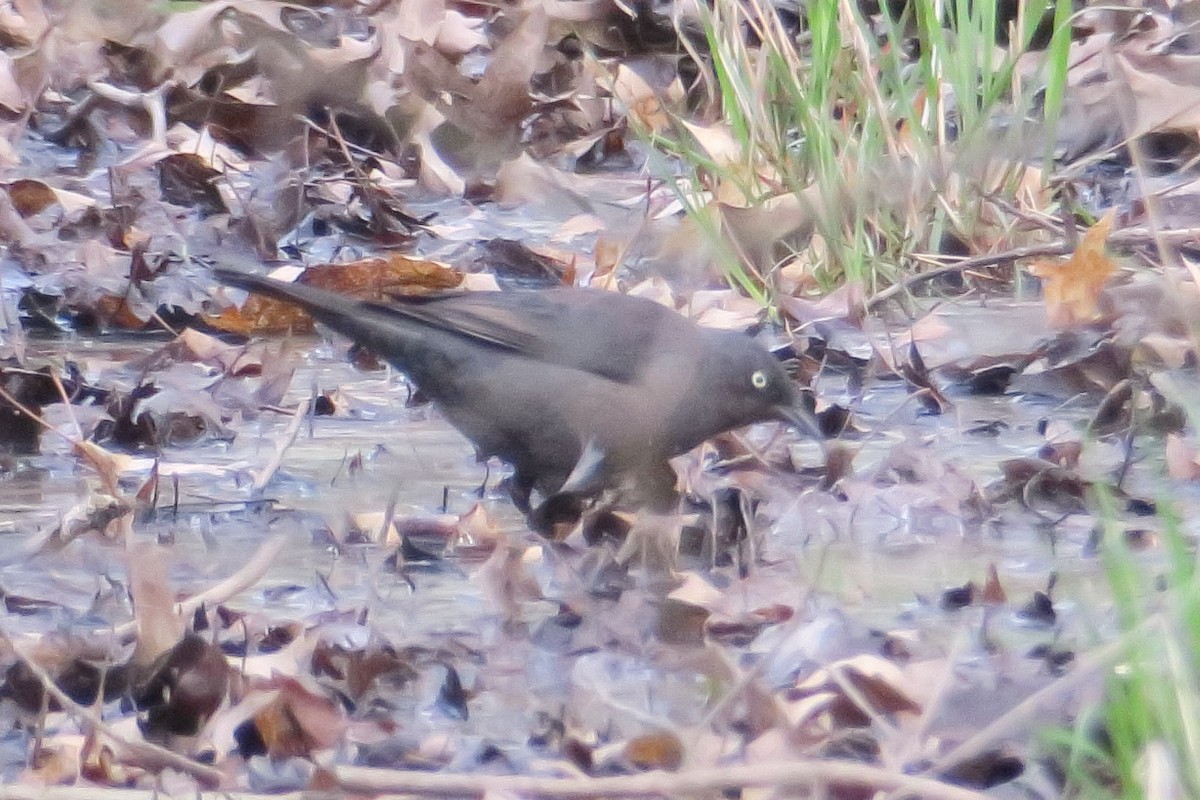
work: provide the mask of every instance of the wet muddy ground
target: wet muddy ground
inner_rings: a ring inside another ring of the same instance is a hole
[[[158,508],[138,534],[170,542],[180,561],[174,567],[181,592],[196,590],[229,572],[266,536],[282,531],[289,543],[262,588],[241,602],[265,608],[317,609],[359,606],[372,596],[405,613],[392,617],[433,631],[488,614],[464,570],[434,569],[414,577],[418,590],[381,566],[387,550],[353,543],[351,516],[378,513],[393,503],[398,519],[423,520],[464,513],[481,501],[503,530],[512,537],[532,537],[500,487],[504,466],[477,464],[469,444],[428,405],[409,407],[410,391],[402,377],[389,371],[362,373],[346,364],[339,351],[316,337],[294,339],[291,346],[305,352],[287,403],[335,388],[347,410],[343,417],[310,417],[284,456],[282,467],[261,500],[249,497],[250,473],[269,458],[291,419],[281,411],[244,423],[231,438],[164,450],[159,469],[164,476]],[[1048,420],[1069,431],[1086,425],[1096,403],[1083,397],[1070,403],[1034,396],[951,396],[954,406],[943,416],[924,415],[897,381],[880,381],[852,398],[844,380],[828,373],[817,387],[823,401],[850,405],[859,431],[845,439],[856,450],[854,475],[837,492],[782,479],[755,518],[764,561],[787,563],[798,592],[821,592],[847,613],[885,628],[923,607],[937,607],[943,590],[983,580],[993,564],[1015,597],[1044,589],[1051,574],[1057,575],[1056,610],[1069,616],[1075,606],[1091,607],[1104,597],[1102,566],[1096,557],[1091,514],[1039,518],[1013,502],[972,518],[951,502],[969,481],[982,488],[1001,479],[1001,462],[1035,453],[1045,443]],[[61,555],[22,558],[79,498],[84,477],[65,443],[47,435],[43,454],[16,460],[5,480],[0,522],[9,564],[0,575],[0,586],[13,595],[69,597],[80,618],[30,618],[27,625],[87,625],[86,609],[123,571],[120,545],[88,541],[64,563]],[[124,363],[159,346],[152,341],[69,338],[31,342],[31,357]],[[794,463],[816,469],[822,456],[815,444],[763,424],[745,434],[751,444],[786,443]],[[1139,454],[1125,484],[1134,493],[1154,498],[1164,485],[1161,460]],[[1093,469],[1115,469],[1123,455],[1115,444],[1093,443]],[[987,327],[989,312],[966,302],[953,311],[967,330]],[[896,459],[911,461],[918,479],[889,485],[874,478],[897,466]],[[131,487],[146,479],[153,458],[138,456],[126,474]],[[1171,500],[1186,504],[1196,499],[1176,490]]]

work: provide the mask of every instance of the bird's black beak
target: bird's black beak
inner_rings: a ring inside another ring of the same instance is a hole
[[[788,405],[777,406],[775,410],[778,419],[792,426],[802,433],[814,439],[819,443],[823,443],[825,438],[813,413],[803,406],[799,399]]]

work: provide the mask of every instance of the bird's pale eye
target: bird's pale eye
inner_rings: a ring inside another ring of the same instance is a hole
[[[755,370],[751,376],[751,383],[753,387],[760,390],[766,388],[768,382],[768,378],[765,372],[761,370]]]

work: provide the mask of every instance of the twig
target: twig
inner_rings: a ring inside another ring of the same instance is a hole
[[[123,500],[125,496],[110,471],[102,469],[96,458],[97,452],[107,454],[104,449],[83,439],[81,430],[79,438],[74,438],[46,422],[41,414],[22,403],[4,388],[0,386],[0,397],[39,425],[46,431],[57,435],[72,446],[73,452],[91,465],[105,490],[111,497]],[[55,377],[60,393],[65,397],[65,390]],[[74,412],[69,412],[74,422]],[[70,410],[71,405],[64,399]],[[79,429],[78,422],[74,426]]]
[[[66,392],[65,388],[57,373],[52,371],[50,376],[62,401],[68,416],[75,430],[78,441],[84,440],[84,435],[83,430],[74,411],[69,397]]]
[[[270,481],[281,465],[284,454],[296,438],[310,406],[310,402],[306,401],[299,404],[293,413],[293,417],[279,442],[271,459],[261,470],[252,472],[253,478],[252,488],[256,492],[262,491]]]
[[[365,157],[372,158],[391,163],[398,163],[394,157],[387,154],[375,151],[352,142],[348,142],[343,139],[339,142],[343,145],[343,153],[347,148]],[[336,140],[341,136],[336,136],[332,131],[321,126],[314,122],[306,116],[298,115],[292,119],[315,132]]]
[[[165,108],[165,95],[168,85],[164,83],[149,91],[139,92],[128,91],[99,81],[89,80],[87,86],[94,94],[109,101],[128,108],[142,108],[150,118],[151,124],[150,139],[157,144],[167,146],[167,116]]]
[[[877,293],[866,301],[867,312],[874,311],[883,304],[899,295],[910,292],[914,286],[945,276],[999,265],[1007,262],[1031,258],[1069,255],[1076,249],[1072,244],[1061,243],[1057,244],[1036,245],[964,259],[955,263],[929,270],[912,276]],[[1200,228],[1193,227],[1159,231],[1154,231],[1139,227],[1121,230],[1110,234],[1106,241],[1111,246],[1127,246],[1170,243],[1176,244],[1200,240]]]
[[[1072,691],[1096,677],[1113,663],[1123,657],[1139,638],[1150,632],[1153,626],[1161,624],[1161,616],[1155,613],[1125,635],[1086,654],[1070,673],[1034,693],[936,761],[924,770],[925,774],[942,772],[989,749],[999,740],[1013,734],[1027,734],[1032,720],[1042,714],[1047,701]]]
[[[151,318],[156,322],[169,334],[176,338],[180,336],[181,332],[172,327],[157,311],[151,313]]]
[[[0,800],[160,800],[166,794],[150,789],[123,789],[92,786],[51,786],[14,784],[0,786]],[[197,791],[187,794],[188,800],[318,800],[323,797],[320,793],[308,790],[279,794],[264,794],[221,791],[217,792]]]
[[[1200,277],[1195,266],[1180,258],[1174,243],[1162,238],[1162,217],[1158,194],[1150,191],[1146,177],[1148,173],[1142,142],[1143,131],[1138,119],[1137,104],[1129,76],[1130,68],[1127,61],[1120,54],[1112,53],[1112,62],[1117,80],[1114,95],[1117,111],[1126,135],[1124,144],[1129,155],[1132,168],[1131,172],[1145,209],[1145,218],[1148,223],[1164,266],[1177,268],[1185,265],[1194,281],[1200,284]]]
[[[75,703],[59,689],[50,675],[25,652],[22,645],[0,629],[0,637],[8,641],[17,655],[42,684],[46,694],[53,697],[67,713],[92,725],[134,756],[157,764],[186,772],[208,785],[218,785],[223,777],[221,771],[154,744],[127,740],[106,724],[94,710]],[[219,603],[256,583],[274,562],[286,541],[286,536],[275,536],[264,543],[244,567],[214,586],[177,604],[176,611],[182,617],[187,617],[204,603]],[[144,792],[124,792],[112,793],[92,787],[81,787],[81,793],[73,793],[65,787],[62,794],[50,793],[43,787],[0,787],[0,800],[22,800],[35,797],[44,800],[91,800],[149,798],[151,794]],[[116,627],[116,635],[123,640],[136,633],[136,621]],[[22,788],[34,789],[34,794],[21,793]],[[234,797],[223,793],[218,797],[229,798]],[[282,797],[301,797],[297,794]],[[249,799],[250,795],[240,796]]]
[[[1064,220],[1046,214],[1035,215],[1022,209],[1014,203],[998,195],[988,195],[987,201],[1027,223],[1052,234],[1058,237],[1064,237],[1066,234]],[[1066,219],[1071,222],[1074,217],[1067,215]],[[1069,241],[1071,237],[1066,237]]]
[[[997,266],[1008,262],[1027,258],[1069,255],[1073,251],[1072,247],[1062,243],[1050,245],[1037,245],[965,259],[956,263],[934,269],[914,275],[877,293],[866,302],[866,311],[871,312],[894,297],[911,292],[913,287],[946,275],[956,274],[975,269]]]
[[[928,778],[916,777],[866,764],[832,760],[797,760],[744,766],[716,767],[671,773],[658,771],[626,776],[590,778],[550,778],[523,776],[445,775],[419,771],[405,771],[358,767],[337,767],[332,772],[342,789],[358,792],[388,792],[424,795],[533,795],[549,798],[592,798],[605,796],[674,798],[740,787],[772,787],[777,788],[826,784],[862,787],[877,791],[899,790],[917,795],[926,800],[985,800],[986,795]]]

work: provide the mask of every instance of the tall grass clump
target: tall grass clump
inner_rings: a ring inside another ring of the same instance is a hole
[[[703,33],[704,47],[690,46],[712,99],[698,124],[724,125],[737,144],[737,157],[715,159],[684,122],[646,135],[665,154],[684,205],[720,255],[731,280],[766,301],[774,290],[773,270],[795,254],[777,251],[757,263],[736,247],[736,233],[725,229],[716,199],[751,209],[790,194],[797,229],[812,235],[808,258],[816,281],[826,288],[846,279],[872,291],[915,268],[914,252],[939,253],[947,236],[971,244],[987,220],[986,200],[1012,193],[1027,175],[1031,154],[1049,151],[1029,146],[1036,141],[1049,142],[1065,84],[1070,0],[1053,0],[1054,29],[1048,49],[1034,55],[1029,48],[1042,15],[1029,12],[1004,29],[996,23],[996,4],[953,0],[911,0],[897,17],[886,7],[868,17],[852,0],[816,0],[800,6],[804,13],[800,31],[788,27],[768,0],[714,0],[695,4],[695,20]]]

